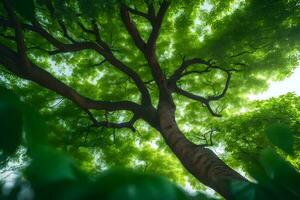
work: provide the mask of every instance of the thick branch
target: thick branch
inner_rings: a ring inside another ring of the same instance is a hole
[[[150,95],[142,80],[137,73],[120,61],[109,51],[108,46],[101,39],[99,33],[96,33],[99,31],[94,21],[94,31],[97,36],[102,47],[101,47],[94,43],[90,42],[84,42],[71,44],[67,44],[59,43],[60,51],[68,52],[76,50],[92,49],[101,54],[108,62],[121,71],[133,79],[133,80],[140,91],[142,95],[142,103],[145,104],[151,104],[151,100]],[[55,46],[56,42],[54,44],[52,40],[51,39],[50,41],[51,37],[46,31],[42,31],[48,34],[44,34],[45,38],[46,39]]]
[[[12,22],[12,26],[15,28],[16,41],[18,49],[18,53],[14,52],[4,45],[0,43],[1,64],[5,67],[10,71],[23,78],[34,81],[40,85],[45,87],[56,92],[61,95],[69,99],[75,103],[82,108],[87,109],[93,109],[116,110],[129,110],[136,113],[139,106],[132,102],[122,101],[124,102],[117,102],[95,101],[88,98],[80,95],[73,89],[63,83],[54,77],[49,73],[30,62],[27,57],[26,50],[22,28],[12,8],[8,2],[4,0],[4,5],[7,12]],[[26,65],[26,72],[20,68],[20,65]]]
[[[3,3],[5,9],[15,31],[15,39],[17,47],[17,53],[20,58],[23,65],[23,67],[27,68],[29,67],[29,63],[27,57],[26,51],[26,47],[24,42],[24,38],[22,30],[22,27],[17,18],[9,1],[8,0],[4,0]]]
[[[141,112],[139,105],[135,103],[127,101],[114,102],[102,101],[96,101],[89,98],[81,95],[72,88],[68,86],[54,77],[49,73],[43,69],[30,62],[29,61],[30,67],[28,70],[24,71],[20,70],[21,63],[20,58],[17,53],[13,51],[4,45],[0,43],[0,64],[2,65],[11,72],[22,78],[33,81],[42,86],[56,92],[61,95],[67,98],[75,103],[80,107],[84,109],[92,109],[112,111],[121,110],[127,110],[132,112],[137,113]]]
[[[120,12],[122,20],[128,32],[131,36],[134,41],[135,45],[143,52],[145,49],[146,45],[139,33],[139,32],[136,27],[136,26],[132,20],[131,19],[129,14],[129,10],[127,6],[123,4],[121,4],[120,8]]]
[[[162,22],[165,14],[170,3],[167,1],[163,1],[156,17],[153,5],[151,4],[148,5],[148,14],[152,27],[152,29],[146,45],[144,41],[141,37],[134,22],[131,20],[128,7],[126,5],[122,4],[120,9],[123,22],[128,31],[135,43],[135,44],[141,51],[144,55],[147,61],[149,66],[151,69],[152,75],[160,91],[160,96],[162,95],[166,97],[169,96],[167,86],[167,82],[164,74],[156,57],[155,52],[155,44],[158,37]]]
[[[140,106],[132,102],[126,101],[115,102],[99,101],[95,101],[79,94],[73,89],[60,81],[47,72],[29,61],[27,57],[22,28],[18,21],[18,20],[8,2],[4,2],[5,7],[12,23],[8,22],[6,24],[14,28],[16,33],[16,40],[18,48],[18,54],[4,45],[0,43],[1,60],[0,63],[10,71],[21,77],[35,82],[44,87],[54,91],[63,96],[69,99],[85,110],[90,109],[101,109],[109,111],[122,110],[128,110],[139,115],[142,113]],[[33,26],[27,25],[26,27],[39,34],[46,39],[52,44],[63,51],[73,50],[94,49],[102,55],[115,66],[129,76],[136,82],[138,87],[143,89],[143,82],[136,73],[119,61],[110,53],[90,42],[70,44],[64,44],[53,37],[45,30],[41,27],[37,21],[35,21]],[[21,65],[26,65],[27,69],[26,71],[18,69]],[[146,88],[142,91],[142,95],[149,95]],[[17,55],[21,53],[21,56]],[[148,100],[150,102],[150,96]]]
[[[149,38],[147,42],[147,48],[148,48],[153,51],[155,50],[155,46],[157,39],[158,38],[161,27],[163,20],[163,19],[170,4],[170,2],[166,0],[164,0],[160,7],[160,8],[157,15],[152,23],[152,32],[150,34]]]
[[[100,54],[112,65],[124,73],[132,79],[141,93],[142,95],[142,104],[151,105],[151,100],[149,92],[139,75],[134,71],[119,60],[109,51],[107,49],[100,46],[95,43],[91,42],[78,42],[71,44],[66,44],[60,41],[55,38],[50,34],[35,20],[34,25],[22,24],[23,28],[34,32],[38,34],[45,39],[57,49],[48,53],[53,54],[68,52],[72,52],[86,50],[91,49],[89,50],[94,50]],[[13,27],[12,23],[0,17],[0,25],[7,27]]]

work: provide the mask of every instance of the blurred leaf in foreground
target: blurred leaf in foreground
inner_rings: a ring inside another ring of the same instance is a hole
[[[47,184],[52,182],[56,182],[64,180],[75,180],[74,168],[74,164],[71,158],[64,154],[50,147],[45,146],[41,146],[35,150],[32,155],[32,162],[28,168],[26,172],[31,181],[38,184]]]
[[[14,153],[19,145],[20,145],[22,136],[22,114],[20,110],[21,103],[17,97],[11,92],[1,87],[0,88],[0,152],[2,149],[3,153],[3,158],[5,158],[10,155]]]
[[[293,154],[293,134],[291,130],[287,125],[278,123],[277,123],[270,125],[266,131],[266,134],[270,141],[275,145],[283,150],[287,153],[289,154]]]

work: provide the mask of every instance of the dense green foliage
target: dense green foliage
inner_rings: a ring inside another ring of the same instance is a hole
[[[298,174],[275,155],[275,151],[298,171],[300,170],[299,111],[299,97],[291,94],[264,101],[248,102],[247,95],[265,90],[269,80],[281,80],[288,76],[297,65],[300,46],[300,2],[296,0],[229,0],[225,1],[213,0],[173,0],[163,22],[157,44],[156,53],[164,74],[169,78],[185,59],[197,57],[211,61],[228,70],[233,70],[229,88],[224,97],[211,103],[216,113],[222,113],[222,118],[213,118],[205,106],[198,102],[174,93],[175,102],[177,107],[176,116],[178,124],[188,138],[197,144],[204,144],[213,148],[224,147],[226,151],[222,156],[230,166],[240,169],[257,180],[258,184],[244,185],[240,188],[234,187],[238,199],[272,198],[271,193],[280,199],[282,194],[289,195],[291,199],[298,195],[293,179]],[[0,97],[0,125],[1,165],[12,158],[20,145],[26,148],[26,154],[32,161],[25,171],[23,178],[32,183],[34,189],[44,195],[45,188],[54,187],[53,191],[58,190],[61,185],[50,185],[57,181],[71,190],[77,190],[76,198],[87,195],[102,195],[108,185],[102,185],[106,175],[97,178],[99,173],[108,168],[122,167],[133,168],[137,171],[123,180],[118,179],[120,172],[112,172],[112,185],[121,184],[120,188],[109,187],[123,192],[129,183],[138,185],[140,194],[157,184],[169,192],[169,197],[186,194],[166,180],[149,174],[161,175],[184,187],[187,182],[196,190],[204,188],[195,178],[188,174],[171,152],[160,135],[148,124],[141,119],[134,124],[135,130],[92,127],[90,119],[85,112],[66,99],[29,81],[21,80],[1,66],[0,77],[1,84],[15,92],[23,101],[1,88]],[[153,3],[157,11],[162,1],[120,0],[83,0],[51,1],[56,12],[50,13],[47,0],[11,0],[21,22],[28,25],[35,17],[45,29],[55,38],[62,42],[71,44],[73,40],[81,42],[95,40],[94,35],[87,32],[93,28],[93,20],[98,23],[102,38],[112,50],[115,56],[142,77],[151,95],[153,104],[157,107],[158,97],[158,90],[143,55],[138,49],[127,32],[119,15],[120,1],[132,8],[147,12],[147,3]],[[112,101],[128,100],[139,103],[142,97],[133,81],[127,76],[115,68],[94,50],[51,54],[57,48],[33,31],[24,30],[28,56],[33,63],[48,71],[83,95],[93,99]],[[195,64],[185,71],[187,73],[177,82],[180,88],[198,95],[207,96],[221,94],[226,80],[226,74],[223,70],[212,69],[205,73],[192,73],[206,69],[205,65]],[[100,121],[123,122],[131,119],[132,113],[128,111],[118,111],[110,112],[93,110],[92,114]],[[13,29],[0,25],[0,43],[16,51],[16,43],[10,38],[15,35]],[[147,38],[151,30],[150,24],[141,16],[131,15],[143,37]],[[294,174],[283,177],[274,177],[269,170],[286,171]],[[7,17],[5,10],[1,3],[0,8],[0,21]],[[258,159],[263,170],[252,172]],[[96,194],[90,194],[94,187],[106,188]],[[75,199],[67,193],[53,192],[52,195],[67,195],[69,199]],[[146,181],[141,185],[135,180],[141,177]],[[68,38],[62,27],[61,21],[68,30]],[[266,146],[273,150],[265,150],[261,153]],[[86,174],[94,176],[92,181]],[[247,112],[239,112],[242,108]],[[280,186],[280,181],[286,184]],[[277,194],[278,190],[285,192]]]
[[[264,148],[269,147],[274,149],[274,145],[272,143],[276,145],[284,144],[285,148],[281,151],[277,151],[288,160],[299,170],[299,129],[299,121],[300,115],[299,110],[299,97],[293,94],[289,94],[263,101],[255,101],[248,104],[246,111],[229,116],[221,120],[211,121],[206,128],[215,128],[214,138],[218,144],[219,141],[224,145],[227,159],[237,167],[241,167],[245,170],[251,168],[252,160],[258,159],[260,151]],[[293,146],[292,144],[290,135],[294,135],[295,139]],[[290,132],[292,133],[289,135],[279,135],[286,132]],[[267,137],[261,132],[266,132],[269,136]],[[283,141],[282,137],[286,138]]]
[[[187,200],[209,198],[200,193],[195,196],[190,196],[181,189],[164,178],[158,176],[122,169],[118,169],[107,171],[91,178],[83,171],[79,169],[76,162],[66,154],[54,148],[47,143],[46,125],[41,123],[41,117],[36,114],[33,110],[27,112],[26,104],[21,103],[13,93],[1,87],[0,93],[1,99],[0,101],[1,105],[0,116],[5,117],[5,123],[0,124],[1,138],[0,151],[2,151],[10,156],[14,156],[14,152],[18,149],[21,144],[28,148],[27,153],[31,160],[28,166],[23,169],[23,174],[26,179],[25,182],[20,176],[9,192],[1,189],[0,196],[1,199],[17,199],[24,189],[24,185],[30,184],[32,194],[22,194],[24,199],[32,197],[38,200],[50,200],[54,199],[61,200],[105,199],[110,200],[116,200],[120,199],[137,200],[147,199],[151,200],[178,199]],[[2,168],[5,167],[7,159],[2,157],[0,161]],[[21,120],[17,120],[9,116],[19,116]],[[20,137],[12,138],[15,134]],[[23,134],[23,141],[19,140]],[[10,113],[6,112],[10,109]]]
[[[193,196],[189,196],[180,189],[165,179],[161,177],[124,170],[114,170],[106,171],[95,177],[91,178],[77,167],[75,161],[65,154],[53,148],[46,143],[45,125],[41,125],[39,120],[41,116],[26,112],[26,105],[20,102],[16,96],[11,92],[1,87],[0,95],[2,97],[0,102],[2,107],[0,111],[1,116],[7,115],[7,109],[11,109],[10,115],[15,116],[19,115],[23,119],[24,125],[21,123],[17,124],[15,118],[6,117],[6,124],[0,125],[2,141],[0,145],[0,150],[4,150],[5,154],[9,148],[11,154],[17,150],[18,146],[22,143],[28,147],[28,154],[31,158],[30,164],[24,169],[25,182],[20,179],[14,185],[9,193],[0,194],[1,199],[16,199],[21,194],[23,185],[30,183],[31,189],[34,199],[61,199],[65,200],[86,199],[102,199],[115,200],[120,199],[141,200],[146,199],[153,200],[176,199],[181,200],[212,199],[201,193]],[[259,159],[252,159],[251,175],[258,183],[247,183],[235,181],[231,183],[231,187],[235,200],[288,199],[300,199],[300,174],[271,149],[265,148],[260,154]],[[266,132],[266,137],[282,150],[291,149],[287,151],[292,155],[293,149],[289,148],[294,142],[294,136],[290,129],[285,125],[280,125],[276,124],[276,130],[274,127]],[[21,142],[19,137],[11,138],[12,133],[20,136],[24,133],[24,141]],[[40,136],[36,135],[33,131],[38,131],[43,134],[43,143]],[[19,129],[13,132],[6,127],[14,127]],[[28,123],[27,119],[36,119],[35,123]],[[37,125],[44,128],[36,130]],[[277,142],[281,140],[290,142]]]

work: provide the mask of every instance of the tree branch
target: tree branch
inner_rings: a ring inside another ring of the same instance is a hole
[[[4,0],[4,6],[8,14],[13,26],[15,30],[16,40],[18,52],[17,53],[13,51],[4,45],[0,43],[0,50],[2,58],[0,62],[5,67],[10,71],[21,77],[26,79],[31,80],[49,89],[54,91],[63,96],[69,99],[75,103],[82,108],[87,109],[93,109],[116,110],[128,110],[136,113],[140,106],[132,102],[125,101],[121,102],[117,102],[95,101],[88,98],[80,95],[73,89],[63,83],[51,75],[51,74],[32,63],[28,60],[26,52],[26,47],[24,42],[24,38],[21,25],[19,23],[17,18],[8,1]],[[26,71],[19,67],[23,65],[27,66],[26,67]]]
[[[147,48],[154,52],[156,41],[158,37],[163,20],[163,19],[170,4],[170,2],[166,0],[164,0],[161,5],[158,12],[157,16],[155,16],[155,11],[153,5],[154,4],[148,4],[148,12],[147,14],[137,10],[129,7],[124,4],[121,4],[120,11],[122,20],[127,29],[127,30],[133,39],[137,47],[143,52],[144,52],[146,47]],[[143,17],[149,20],[152,26],[152,30],[146,44],[144,41],[141,37],[139,32],[136,27],[136,26],[130,17],[129,12]]]
[[[157,16],[156,17],[153,5],[151,4],[148,5],[148,14],[152,27],[152,29],[146,45],[144,41],[141,37],[134,23],[131,19],[129,14],[129,10],[127,6],[121,3],[120,11],[122,20],[127,30],[133,39],[135,44],[141,51],[144,55],[147,61],[149,66],[151,69],[152,75],[160,91],[160,94],[164,96],[170,96],[166,93],[169,93],[167,87],[166,88],[167,83],[166,78],[155,55],[155,44],[158,37],[162,22],[165,14],[169,6],[170,2],[164,0],[159,9]]]
[[[2,65],[11,72],[22,78],[32,81],[46,88],[56,92],[62,96],[72,101],[84,110],[88,111],[90,109],[103,110],[110,111],[127,110],[134,113],[134,118],[128,122],[118,124],[114,123],[104,123],[100,122],[94,123],[98,126],[105,126],[118,128],[127,127],[134,131],[133,124],[138,116],[145,118],[145,114],[148,107],[144,108],[145,105],[152,105],[148,91],[139,75],[117,59],[114,56],[109,50],[91,42],[76,42],[72,44],[66,44],[58,40],[51,35],[34,19],[33,25],[28,25],[26,24],[22,27],[13,11],[12,7],[5,0],[4,4],[10,18],[10,21],[0,18],[0,24],[3,26],[14,28],[15,32],[18,52],[15,52],[5,45],[0,43],[0,64]],[[90,49],[94,50],[102,55],[110,63],[133,79],[142,94],[142,103],[144,106],[141,106],[133,102],[127,101],[112,102],[106,101],[96,101],[81,95],[75,90],[54,77],[48,72],[28,60],[26,50],[22,28],[25,28],[38,34],[57,48],[56,52],[69,52]],[[21,66],[26,65],[26,70],[22,70]],[[98,30],[94,25],[94,31]],[[101,40],[100,35],[97,38]]]
[[[146,47],[146,44],[142,38],[141,37],[138,30],[137,29],[135,24],[134,23],[131,19],[129,14],[129,10],[127,6],[126,5],[122,3],[120,6],[120,10],[121,18],[128,32],[131,36],[134,41],[135,44],[143,53]]]
[[[190,66],[194,64],[203,64],[209,66],[210,64],[210,63],[200,58],[195,58],[187,60],[186,61],[184,57],[182,63],[177,69],[174,73],[170,76],[169,81],[171,84],[175,84],[177,80],[178,81],[182,76],[182,73]]]
[[[216,117],[220,117],[222,116],[218,113],[217,113],[211,108],[210,101],[206,98],[202,96],[193,94],[180,88],[176,86],[174,91],[178,94],[179,94],[188,98],[194,100],[201,102],[203,105],[207,107],[209,112],[214,116]]]
[[[128,128],[135,132],[136,130],[133,125],[139,118],[135,115],[128,121],[127,122],[123,122],[119,123],[109,122],[107,118],[106,121],[98,121],[89,110],[85,110],[85,111],[88,115],[93,123],[92,126],[93,127],[98,127],[115,128]]]
[[[98,26],[96,22],[96,20],[92,20],[93,33],[94,33],[96,41],[105,51],[110,52],[111,52],[111,50],[109,46],[103,41],[100,35],[99,27]]]
[[[231,72],[235,71],[239,71],[236,69],[226,69],[219,66],[214,65],[211,61],[204,61],[203,59],[197,58],[192,58],[194,59],[187,60],[183,59],[183,61],[181,65],[171,76],[168,81],[169,88],[175,92],[186,97],[200,102],[207,107],[209,111],[213,116],[220,117],[221,115],[216,112],[211,108],[210,103],[211,101],[215,101],[220,99],[223,98],[228,90],[231,78]],[[198,95],[193,94],[182,89],[177,86],[177,81],[184,76],[194,73],[203,74],[211,71],[211,69],[217,69],[222,71],[226,73],[227,77],[226,80],[225,85],[222,91],[219,95],[216,95],[205,97]],[[207,66],[204,70],[200,71],[194,70],[183,73],[189,66],[194,64],[203,64]]]
[[[179,78],[180,79],[185,76],[192,74],[200,74],[200,75],[205,73],[210,72],[211,68],[210,70],[210,67],[206,67],[205,69],[200,71],[196,70],[193,70],[182,73]]]
[[[138,119],[137,117],[133,116],[129,121],[125,122],[118,123],[105,121],[99,121],[95,120],[92,126],[94,127],[98,127],[113,128],[119,128],[117,129],[123,128],[127,128],[133,131],[134,133],[136,130],[133,125],[134,125],[134,124]]]
[[[208,110],[211,114],[212,116],[217,117],[221,117],[222,115],[213,110],[210,104],[210,102],[209,102],[206,104],[205,105],[208,109]]]
[[[51,90],[72,101],[76,104],[83,109],[91,109],[113,111],[122,110],[126,110],[130,111],[134,113],[138,113],[142,112],[141,106],[135,103],[128,101],[111,102],[107,101],[96,101],[89,98],[81,95],[76,91],[72,88],[62,82],[54,77],[49,73],[43,69],[34,64],[29,62],[30,66],[29,70],[25,71],[20,70],[19,67],[21,64],[20,58],[17,53],[13,51],[4,45],[0,43],[0,64],[13,73],[20,77],[25,79],[30,80],[46,88]]]
[[[134,8],[128,7],[127,6],[128,11],[133,14],[140,16],[148,20],[151,20],[151,17],[146,13],[144,13]]]
[[[68,32],[65,24],[62,20],[58,20],[58,22],[63,32],[64,37],[66,38],[73,43],[76,43],[76,41],[70,36]]]
[[[94,34],[94,31],[87,28],[80,22],[78,21],[77,23],[80,28],[85,32],[89,34]]]
[[[231,78],[231,75],[230,70],[222,69],[224,68],[217,67],[217,68],[222,70],[226,72],[227,76],[227,77],[223,91],[218,95],[210,96],[207,98],[209,101],[215,101],[220,99],[224,97],[229,87],[230,82]]]
[[[93,67],[100,66],[106,62],[105,58],[104,60],[103,60],[98,63],[90,65],[89,67]]]
[[[208,99],[202,96],[193,94],[180,88],[176,86],[174,89],[175,92],[179,94],[194,100],[202,102],[204,104],[206,104],[208,101]]]
[[[152,51],[156,50],[155,49],[155,46],[157,39],[158,38],[161,27],[163,20],[163,19],[170,4],[170,2],[166,0],[164,0],[161,5],[159,9],[158,13],[154,20],[152,22],[152,32],[150,34],[149,38],[147,42],[147,48],[148,48]]]
[[[153,3],[147,3],[148,11],[148,15],[151,22],[153,22],[153,18],[154,19],[156,15],[155,10]]]
[[[5,9],[10,20],[12,24],[12,26],[15,31],[15,39],[17,47],[17,53],[20,58],[21,58],[21,62],[25,68],[22,69],[23,71],[30,67],[30,65],[27,58],[27,52],[24,40],[23,32],[22,31],[22,27],[18,20],[16,15],[13,10],[12,5],[11,7],[10,1],[6,0],[3,0],[4,9]]]
[[[77,42],[69,35],[69,34],[65,24],[63,20],[58,18],[54,8],[51,1],[46,1],[46,6],[50,13],[53,18],[56,19],[59,25],[62,30],[64,37],[66,38],[73,43]]]
[[[23,28],[34,32],[38,34],[58,49],[48,52],[52,55],[59,53],[72,52],[85,50],[89,49],[97,52],[105,58],[110,64],[118,69],[124,73],[132,79],[141,93],[142,97],[142,104],[151,105],[151,100],[150,95],[148,90],[144,84],[143,81],[138,74],[115,57],[107,48],[99,46],[98,44],[91,42],[78,42],[70,44],[66,44],[60,41],[55,38],[50,34],[36,21],[32,23],[34,25],[23,24]],[[0,25],[7,27],[13,27],[12,23],[0,17]]]

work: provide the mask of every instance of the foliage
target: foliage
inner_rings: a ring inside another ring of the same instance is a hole
[[[178,199],[183,200],[202,199],[212,199],[199,192],[196,196],[189,196],[179,188],[162,177],[125,170],[118,169],[106,171],[91,179],[88,175],[76,167],[75,163],[70,157],[48,145],[27,143],[28,147],[35,146],[32,150],[28,152],[32,160],[28,166],[24,171],[24,175],[31,186],[34,199],[62,199],[66,200],[85,199],[125,199],[136,200],[147,199],[151,200],[160,199]],[[259,160],[252,164],[253,167],[251,173],[252,177],[256,179],[257,183],[249,183],[234,181],[230,182],[233,195],[233,199],[253,200],[270,199],[299,199],[300,195],[299,190],[300,174],[277,154],[273,150],[266,148],[261,152]],[[286,125],[280,125],[276,124],[276,129],[272,128],[267,130],[266,134],[275,145],[284,150],[290,148],[290,143],[277,142],[285,137],[290,138],[292,145],[294,140],[294,136]],[[12,98],[15,105],[10,107],[16,109],[10,112],[20,114],[20,109],[26,105],[21,103],[14,94],[1,87],[2,95],[6,94],[6,98],[1,98],[2,105],[11,103]],[[2,137],[9,132],[4,132],[1,130],[6,130],[6,124],[0,124],[1,136],[5,142],[11,143],[10,150],[15,151],[20,144],[19,138],[14,138]],[[15,184],[14,189],[10,193],[5,195],[0,193],[1,199],[13,199],[20,194],[22,182]],[[26,138],[31,137],[38,137],[25,131]],[[16,123],[15,119],[8,118],[8,124]],[[0,144],[0,149],[6,151],[7,145]],[[27,121],[24,119],[28,117],[31,119],[30,115],[25,115],[22,121]],[[15,125],[22,129],[23,125],[20,123]],[[46,136],[43,131],[39,133]]]
[[[256,200],[265,199],[300,199],[300,189],[299,185],[300,181],[300,173],[295,170],[290,164],[285,161],[273,150],[269,148],[265,148],[260,154],[259,162],[252,163],[252,168],[250,173],[253,178],[258,182],[254,183],[250,183],[232,182],[232,189],[235,199],[247,199],[251,200],[258,199]],[[287,138],[285,137],[291,138],[291,142],[293,145],[293,135],[289,129],[284,125],[280,125],[276,124],[277,129],[268,130],[267,135],[272,142],[275,141],[275,145],[284,150],[291,148],[289,143],[278,143],[279,139],[284,140]],[[274,136],[269,134],[274,134],[277,138],[274,140]]]
[[[20,105],[18,105],[18,102],[15,96],[11,95],[5,90],[1,87],[0,96],[1,101],[0,108],[0,124],[1,128],[0,141],[0,148],[3,152],[3,154],[0,160],[1,161],[5,159],[6,155],[10,155],[14,153],[19,145],[21,141],[22,129],[22,117],[19,109]]]
[[[213,119],[203,104],[174,93],[174,97],[177,108],[176,118],[180,127],[191,140],[198,144],[204,142],[198,138],[203,131],[217,130],[213,137],[214,146],[225,145],[226,154],[225,158],[231,166],[240,167],[246,171],[251,171],[253,160],[259,159],[261,150],[267,146],[272,148],[299,170],[299,140],[294,143],[295,155],[286,155],[292,152],[290,133],[284,140],[280,139],[282,133],[291,130],[295,135],[299,134],[299,116],[298,99],[294,95],[248,105],[246,94],[265,90],[268,80],[277,80],[285,78],[297,64],[299,49],[300,16],[299,0],[251,0],[243,1],[231,0],[225,1],[173,0],[165,17],[156,46],[157,56],[164,74],[168,77],[180,66],[184,59],[199,57],[210,60],[226,69],[233,69],[230,85],[225,97],[216,102],[212,102],[212,108],[218,113],[223,110],[223,119]],[[29,177],[31,173],[43,173],[36,165],[43,163],[51,168],[48,176],[31,176],[36,181],[55,181],[61,177],[73,187],[80,170],[90,173],[96,173],[110,167],[123,166],[164,176],[182,185],[188,180],[196,190],[203,187],[192,176],[187,177],[186,172],[172,154],[159,134],[141,119],[134,124],[135,131],[92,127],[91,122],[86,113],[67,100],[56,94],[27,81],[22,81],[3,68],[0,72],[0,81],[21,96],[26,105],[15,103],[14,97],[1,90],[0,99],[12,98],[8,101],[0,104],[2,131],[0,137],[0,146],[5,154],[1,159],[6,160],[8,155],[12,155],[20,144],[27,146],[33,161],[27,172]],[[153,105],[157,107],[159,92],[143,56],[127,33],[119,15],[119,1],[55,0],[51,1],[43,0],[11,0],[21,23],[29,24],[35,19],[57,40],[66,44],[72,44],[72,39],[77,42],[94,41],[95,37],[87,31],[93,29],[92,20],[96,21],[101,29],[101,37],[113,51],[114,55],[138,74],[146,84],[151,96]],[[66,52],[52,53],[58,49],[32,30],[24,30],[24,36],[30,61],[51,73],[86,97],[98,100],[117,101],[126,100],[140,103],[141,96],[132,80],[113,67],[99,54],[89,49],[76,52]],[[179,80],[178,87],[198,95],[211,96],[221,93],[226,79],[226,73],[213,69],[205,73],[190,73]],[[92,110],[92,114],[100,121],[122,122],[130,119],[133,113],[125,111],[117,111],[109,112]],[[0,25],[0,44],[16,50],[15,42],[10,39],[14,36],[14,30]],[[148,37],[152,27],[142,17],[133,15],[132,18],[144,39]],[[130,7],[146,12],[148,3],[153,2],[157,11],[162,0],[144,1],[121,1]],[[195,64],[187,72],[205,69],[205,65]],[[62,165],[55,165],[44,156],[34,152],[42,152]],[[242,115],[234,113],[243,106],[250,110]],[[7,17],[1,3],[0,10],[0,21]],[[42,115],[42,120],[33,112],[32,106]],[[60,151],[43,146],[40,144],[50,144]],[[49,10],[49,2],[53,3],[54,13]],[[74,161],[70,160],[64,153],[73,155]],[[53,176],[58,169],[61,173],[57,177]],[[0,66],[5,58],[0,54]],[[44,129],[43,121],[47,122],[47,131]],[[79,169],[73,170],[74,162]],[[67,26],[67,35],[62,25]],[[278,149],[275,145],[279,145],[284,152]],[[3,142],[8,138],[12,138],[7,142]],[[267,131],[267,136],[261,133]]]
[[[39,142],[31,143],[26,143],[26,147],[29,149],[28,153],[31,158],[30,164],[24,169],[24,176],[31,186],[33,191],[33,195],[34,199],[62,199],[66,200],[85,199],[108,199],[112,200],[123,199],[139,200],[144,199],[162,199],[178,199],[182,200],[195,199],[199,198],[190,196],[181,189],[162,177],[148,174],[144,174],[127,170],[117,169],[103,172],[95,177],[91,178],[77,167],[75,161],[65,154],[46,144]],[[43,125],[43,131],[38,132],[43,136],[31,134],[30,131],[34,129],[35,123],[39,123],[38,116],[33,117],[29,113],[24,114],[24,110],[25,104],[21,103],[13,93],[1,87],[1,105],[5,105],[12,104],[12,99],[15,105],[11,106],[10,114],[23,114],[22,122],[35,119],[35,121],[28,125],[32,129],[25,129],[22,123],[15,124],[17,121],[13,118],[7,118],[7,123],[0,126],[2,142],[0,148],[5,154],[7,151],[7,144],[10,144],[9,148],[11,155],[21,144],[20,138],[15,138],[7,137],[15,131],[7,130],[7,124],[10,126],[12,124],[20,130],[25,130],[25,139],[33,141],[37,141],[36,138],[46,137],[45,130],[48,130]],[[1,199],[14,199],[19,195],[24,183],[20,182],[15,184],[13,191],[7,195],[0,194]],[[204,194],[199,194],[202,198],[206,198]],[[0,114],[8,114],[5,111]]]
[[[229,113],[221,120],[212,120],[211,123],[208,123],[207,128],[215,127],[215,130],[213,138],[216,143],[220,142],[224,145],[226,153],[225,158],[234,166],[241,168],[248,172],[250,167],[251,168],[253,160],[258,160],[261,149],[268,147],[273,149],[277,149],[277,152],[292,164],[299,171],[299,147],[300,143],[299,138],[299,132],[300,128],[299,123],[299,119],[300,115],[299,110],[299,97],[292,93],[267,100],[254,101],[243,108],[247,111],[235,114]],[[281,151],[273,145],[281,146],[282,151]],[[294,141],[292,146],[292,136]]]

